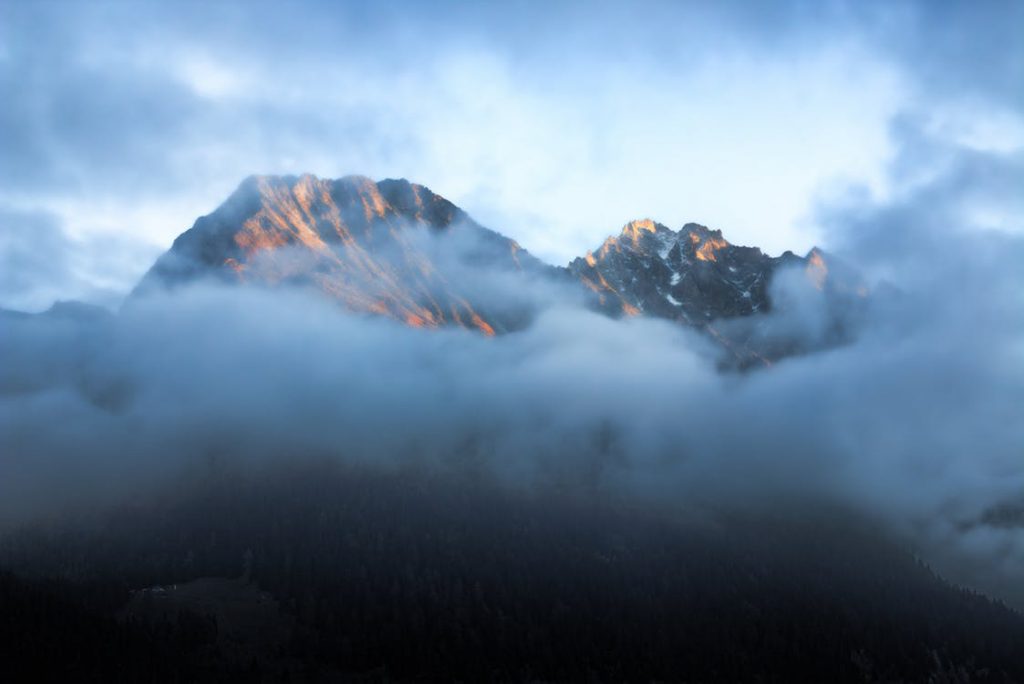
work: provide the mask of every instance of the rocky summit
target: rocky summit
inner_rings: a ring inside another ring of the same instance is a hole
[[[251,176],[214,212],[197,220],[194,226],[176,239],[170,250],[159,258],[135,291],[135,296],[163,287],[172,287],[201,278],[264,285],[286,284],[311,287],[334,299],[351,311],[388,316],[415,327],[462,326],[490,335],[507,330],[506,322],[472,304],[467,282],[457,282],[454,272],[463,263],[501,271],[519,271],[541,265],[515,242],[477,224],[458,207],[424,187],[401,180],[374,181],[357,175],[330,181],[305,174],[301,177]],[[438,255],[433,238],[443,233],[458,253]]]
[[[805,261],[789,252],[778,258],[767,257],[759,248],[734,246],[724,239],[721,232],[693,223],[688,224],[676,231],[654,221],[647,219],[628,223],[617,236],[607,238],[599,249],[573,261],[568,268],[588,288],[597,294],[602,307],[611,312],[618,310],[630,315],[642,313],[677,320],[690,325],[701,326],[718,318],[749,315],[769,309],[768,285],[775,270],[783,265],[800,265]]]

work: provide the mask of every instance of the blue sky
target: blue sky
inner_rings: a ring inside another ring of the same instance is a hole
[[[633,218],[650,217],[674,227],[693,220],[722,230],[732,242],[757,245],[772,253],[835,243],[827,224],[838,202],[886,203],[934,174],[952,155],[977,154],[1009,162],[974,184],[976,191],[959,209],[980,227],[1017,231],[1022,213],[1016,191],[1024,145],[1024,4],[903,2],[645,3],[56,3],[1,0],[0,77],[7,102],[0,110],[0,254],[0,306],[43,308],[55,299],[74,297],[114,305],[161,251],[198,216],[209,212],[249,173],[306,173],[406,178],[427,185],[551,263],[566,263]]]

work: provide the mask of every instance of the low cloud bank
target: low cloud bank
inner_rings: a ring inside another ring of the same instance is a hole
[[[491,339],[463,330],[420,331],[385,320],[346,315],[329,303],[297,292],[200,287],[148,299],[112,318],[67,315],[28,320],[3,319],[0,412],[0,521],[7,528],[74,507],[117,502],[196,469],[250,467],[312,456],[388,466],[412,463],[491,474],[519,488],[551,484],[595,496],[633,497],[687,509],[793,505],[806,501],[835,503],[877,521],[882,532],[904,539],[947,576],[1021,604],[1020,579],[1024,574],[1024,522],[1014,516],[1024,493],[1023,430],[1019,412],[1024,403],[1024,327],[1019,307],[1021,276],[1010,267],[1024,256],[1020,239],[972,233],[975,248],[959,255],[958,279],[935,282],[936,289],[878,296],[857,342],[829,351],[786,360],[769,369],[744,375],[716,373],[704,338],[670,323],[650,320],[611,320],[569,304],[553,304],[522,331]]]

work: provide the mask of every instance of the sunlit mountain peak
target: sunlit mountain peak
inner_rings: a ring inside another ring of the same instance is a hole
[[[203,278],[271,286],[286,284],[317,290],[355,312],[388,316],[416,327],[463,326],[491,335],[515,325],[479,302],[469,285],[459,281],[460,263],[468,261],[499,271],[539,267],[539,263],[516,243],[480,226],[458,207],[427,188],[399,178],[375,182],[358,174],[330,180],[307,174],[299,176],[249,176],[216,211],[197,220],[156,263],[136,290],[136,294]]]

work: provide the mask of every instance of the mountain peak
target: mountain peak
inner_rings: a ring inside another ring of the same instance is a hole
[[[624,225],[618,236],[608,236],[596,253],[588,251],[583,259],[591,266],[595,265],[597,260],[606,258],[609,253],[620,251],[625,248],[632,251],[645,251],[651,247],[649,242],[650,238],[673,233],[670,228],[647,218],[631,221]]]
[[[462,326],[490,335],[522,326],[530,317],[529,306],[503,274],[501,287],[482,286],[490,273],[519,272],[561,274],[590,291],[587,296],[599,309],[613,316],[649,315],[704,329],[741,358],[762,358],[741,339],[729,341],[716,321],[769,311],[769,284],[779,268],[804,267],[809,283],[829,297],[851,293],[862,299],[867,291],[854,273],[815,247],[804,258],[789,252],[775,259],[755,248],[733,245],[717,230],[692,222],[675,231],[649,218],[630,221],[593,251],[560,269],[543,265],[512,240],[479,225],[460,208],[428,188],[403,179],[373,180],[360,174],[331,179],[305,175],[249,175],[217,210],[198,219],[152,267],[136,290],[137,294],[204,278],[266,286],[285,284],[316,290],[352,311],[390,317],[415,327]]]
[[[597,296],[601,308],[614,315],[640,313],[674,320],[704,328],[717,319],[744,316],[769,310],[771,306],[768,285],[779,267],[795,263],[804,264],[810,281],[819,289],[824,288],[829,278],[829,268],[819,250],[803,258],[790,254],[775,260],[755,248],[733,245],[723,237],[722,232],[697,223],[686,223],[677,232],[649,220],[628,223],[618,235],[607,238],[598,250],[572,262],[568,268]]]
[[[628,239],[636,246],[644,233],[656,234],[659,232],[670,230],[667,227],[648,218],[631,221],[624,225],[620,233],[621,236]]]
[[[418,327],[434,327],[452,323],[491,334],[510,326],[475,305],[438,263],[432,235],[454,235],[446,245],[445,261],[469,259],[492,268],[517,270],[539,264],[516,243],[478,225],[457,206],[426,188],[403,179],[374,180],[356,175],[329,180],[306,174],[299,176],[256,175],[246,178],[225,202],[212,213],[197,220],[154,265],[136,290],[136,294],[202,278],[269,285],[285,283],[317,289],[353,311],[385,315]]]

